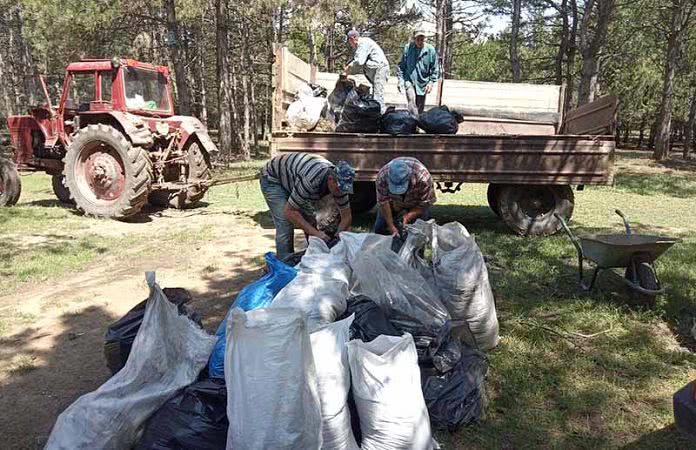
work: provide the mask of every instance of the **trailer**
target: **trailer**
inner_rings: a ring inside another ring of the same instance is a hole
[[[355,193],[350,201],[356,213],[371,209],[376,202],[374,181],[380,168],[398,155],[415,157],[428,168],[441,192],[456,192],[465,183],[488,183],[488,201],[491,208],[512,230],[521,235],[550,235],[562,227],[555,213],[569,221],[574,209],[573,186],[580,190],[589,185],[609,185],[613,184],[615,147],[614,128],[618,102],[616,96],[606,96],[563,115],[565,86],[478,82],[459,80],[441,80],[426,99],[426,109],[442,103],[465,116],[456,135],[417,134],[404,136],[381,134],[298,132],[287,129],[284,122],[285,112],[302,83],[314,83],[332,91],[338,78],[337,74],[322,72],[294,55],[285,47],[277,46],[275,50],[274,79],[272,153],[306,152],[320,155],[332,161],[347,160],[356,168]],[[384,92],[387,105],[405,109],[405,97],[397,91],[397,78],[391,76]],[[357,83],[367,83],[363,76],[357,76]]]

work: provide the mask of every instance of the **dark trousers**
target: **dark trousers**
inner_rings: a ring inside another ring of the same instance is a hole
[[[390,233],[386,221],[382,215],[381,208],[378,208],[376,219],[373,229],[373,233],[385,235],[389,235]],[[402,210],[393,214],[394,223],[397,228],[401,232],[403,216],[409,211],[406,210]],[[424,208],[421,214],[418,218],[425,221],[430,220],[431,218],[430,208]]]

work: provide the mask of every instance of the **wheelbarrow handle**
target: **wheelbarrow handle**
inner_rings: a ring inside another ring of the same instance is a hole
[[[571,240],[577,251],[578,259],[578,274],[580,286],[585,290],[589,290],[591,288],[591,284],[588,288],[584,282],[583,269],[583,263],[584,255],[580,241],[577,236],[575,236],[568,226],[566,220],[561,216],[557,213],[553,213],[554,217],[561,223],[562,227]],[[594,284],[594,281],[597,275],[597,271],[596,269],[594,274],[592,284]]]
[[[631,231],[629,223],[627,218],[619,209],[615,209],[615,213],[619,215],[622,219],[625,227],[627,236],[631,236]]]
[[[557,213],[552,214],[558,219],[562,226],[565,232],[570,238],[576,246],[580,252],[579,245],[579,240],[570,229],[567,224],[566,220],[560,215]]]

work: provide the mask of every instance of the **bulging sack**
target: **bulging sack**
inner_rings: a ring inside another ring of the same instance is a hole
[[[290,104],[286,113],[286,121],[291,129],[301,131],[309,131],[315,128],[322,116],[322,113],[327,106],[327,102],[326,98],[310,96],[303,96]]]
[[[420,114],[418,121],[418,126],[424,130],[427,134],[456,134],[462,117],[454,113],[450,112],[447,106],[441,106],[432,108]]]
[[[309,335],[301,311],[289,308],[261,309],[248,312],[236,309],[231,312],[227,328],[227,345],[225,357],[225,377],[228,393],[227,415],[230,423],[227,441],[227,449],[263,450],[268,449],[320,449],[322,442],[322,419],[316,372]]]
[[[397,110],[390,106],[382,116],[381,122],[382,128],[382,132],[393,135],[406,135],[415,134],[417,131],[418,123],[418,119],[412,115],[409,111],[403,110]]]
[[[336,132],[357,133],[376,133],[380,131],[381,105],[369,94],[359,94],[357,90],[350,91],[344,104],[340,119],[336,128]]]
[[[256,281],[246,286],[241,290],[216,332],[217,340],[208,364],[208,370],[210,378],[224,378],[224,359],[226,340],[227,321],[231,311],[235,308],[239,308],[245,311],[266,307],[270,305],[275,295],[295,277],[298,271],[277,259],[273,253],[267,252],[265,258],[268,272]]]
[[[360,420],[360,427],[362,434],[361,449],[366,450],[428,450],[433,448],[430,424],[426,407],[421,389],[420,376],[415,346],[412,338],[408,333],[400,337],[380,336],[368,344],[356,339],[348,343],[348,354],[352,380],[353,395]]]
[[[46,445],[46,449],[92,450],[99,449],[132,448],[145,421],[173,395],[180,389],[192,383],[205,365],[215,340],[187,317],[179,314],[178,307],[167,300],[161,288],[155,282],[155,273],[149,272],[146,277],[150,290],[150,295],[141,327],[135,338],[130,355],[124,367],[96,390],[81,397],[59,415]]]
[[[471,237],[464,226],[455,221],[442,226],[433,224],[433,269],[435,282],[439,290],[442,301],[451,315],[453,331],[468,345],[479,350],[489,350],[498,345],[498,324],[494,298],[483,256],[473,237]]]
[[[351,316],[346,319],[329,324],[312,333],[310,337],[317,375],[322,414],[322,433],[323,439],[322,450],[355,450],[359,449],[352,432],[351,425],[351,416],[347,402],[351,383],[346,344],[349,340],[349,330],[355,317]]]

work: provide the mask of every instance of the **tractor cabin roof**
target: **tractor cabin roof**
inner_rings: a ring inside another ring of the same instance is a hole
[[[74,72],[84,72],[95,71],[112,70],[112,59],[84,59],[79,62],[70,63],[67,68],[67,71]],[[168,77],[168,68],[165,66],[161,66],[142,62],[131,59],[120,59],[119,61],[122,66],[127,67],[134,67],[159,72]]]

